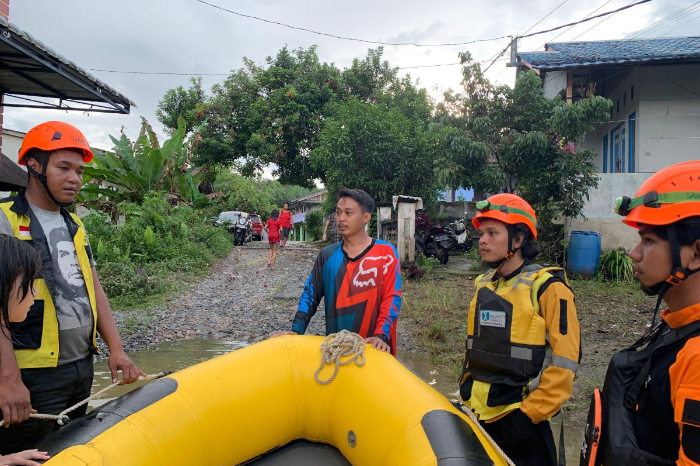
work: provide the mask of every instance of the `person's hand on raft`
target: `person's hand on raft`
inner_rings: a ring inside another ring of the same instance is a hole
[[[146,377],[147,374],[137,367],[129,357],[122,351],[111,352],[108,360],[108,364],[111,374],[113,384],[119,382],[118,371],[122,371],[122,379],[119,385],[130,384],[136,382],[140,376]]]
[[[369,344],[371,344],[372,348],[374,348],[384,352],[390,352],[390,346],[380,338],[378,337],[368,337],[370,338],[365,338],[365,342]]]
[[[272,334],[269,338],[282,337],[280,336],[291,335],[297,335],[297,332],[296,332],[292,330],[288,330],[290,331],[285,331]]]
[[[41,464],[33,460],[47,461],[51,457],[45,452],[41,452],[36,449],[32,450],[28,450],[17,453],[4,456],[0,456],[0,466],[38,466]]]

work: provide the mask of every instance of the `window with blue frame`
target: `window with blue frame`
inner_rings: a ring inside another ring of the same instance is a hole
[[[628,142],[629,146],[628,155],[628,173],[635,173],[635,150],[636,112],[634,112],[629,116],[628,129],[629,127]]]
[[[608,136],[604,134],[603,139],[603,165],[602,169],[603,173],[607,173],[608,171]]]

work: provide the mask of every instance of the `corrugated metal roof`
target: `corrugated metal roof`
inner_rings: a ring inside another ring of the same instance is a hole
[[[25,41],[30,44],[68,68],[73,70],[88,80],[99,90],[105,90],[122,101],[127,103],[131,106],[136,107],[135,103],[119,92],[70,60],[58,53],[53,49],[34,37],[28,32],[23,30],[14,24],[7,21],[4,17],[0,16],[0,28],[4,28],[3,33],[6,39],[11,40],[13,33]]]
[[[603,41],[594,41],[549,43],[544,47],[552,51],[518,52],[518,57],[536,69],[559,69],[572,67],[591,66],[614,64],[631,64],[653,60],[662,61],[695,58],[700,58],[700,37],[682,37],[678,38],[659,38]]]

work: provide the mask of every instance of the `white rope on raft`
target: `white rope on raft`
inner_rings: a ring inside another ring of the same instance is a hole
[[[30,414],[30,418],[49,420],[55,420],[61,427],[71,418],[67,414],[86,404],[90,401],[98,397],[121,383],[117,382],[110,385],[86,398],[80,402],[64,410],[57,415],[36,413]],[[140,376],[138,380],[155,380],[166,375],[163,371],[158,373],[145,376]]]
[[[349,364],[354,361],[358,367],[363,367],[366,361],[364,356],[365,342],[361,335],[344,330],[340,332],[328,335],[321,344],[322,358],[321,364],[315,373],[315,380],[320,384],[327,384],[333,381],[337,375],[340,366]],[[491,445],[494,449],[509,466],[516,466],[513,462],[493,439],[485,430],[473,412],[464,405],[456,400],[453,400],[454,404],[458,404],[462,410]],[[334,364],[334,371],[330,378],[325,380],[319,380],[319,374],[326,364]],[[340,358],[351,356],[351,358],[344,361]]]
[[[366,361],[364,353],[365,345],[365,340],[359,334],[350,332],[344,329],[339,332],[328,335],[321,344],[322,358],[321,364],[315,373],[315,379],[318,383],[323,385],[332,382],[337,375],[340,366],[346,365],[355,362],[358,367],[363,367]],[[326,363],[335,365],[333,374],[326,380],[320,380],[319,375]],[[340,358],[351,356],[350,358],[342,362]]]

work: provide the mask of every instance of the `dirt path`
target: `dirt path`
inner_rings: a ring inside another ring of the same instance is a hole
[[[165,341],[198,338],[211,338],[243,341],[253,343],[266,338],[273,333],[290,329],[299,298],[319,250],[304,244],[296,244],[289,242],[290,248],[281,250],[275,271],[266,268],[267,254],[266,243],[253,243],[233,250],[231,254],[213,269],[210,275],[164,305],[145,311],[114,312],[127,351],[132,351]],[[322,305],[308,327],[307,334],[325,335],[325,325]],[[411,352],[416,349],[415,339],[407,333],[399,320],[398,347]]]

